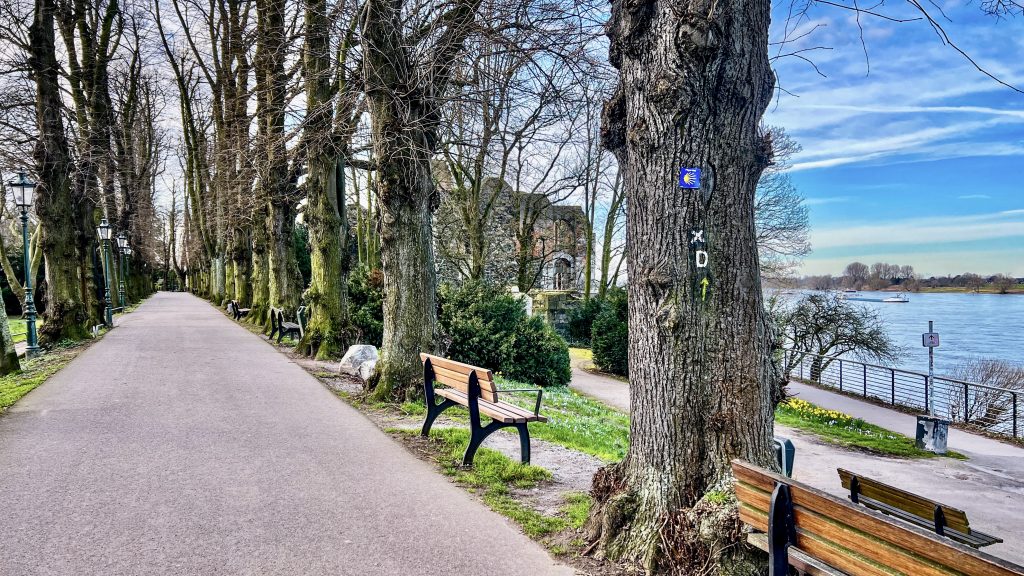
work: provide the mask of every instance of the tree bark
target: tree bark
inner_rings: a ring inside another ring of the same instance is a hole
[[[480,5],[480,0],[455,0],[443,14],[444,22],[430,45],[416,47],[425,54],[414,64],[408,44],[417,42],[403,34],[403,1],[367,0],[360,25],[363,42],[363,75],[372,123],[372,138],[377,167],[376,195],[378,199],[381,237],[380,255],[384,277],[384,324],[381,356],[376,375],[369,384],[376,399],[391,399],[414,396],[419,389],[421,369],[418,353],[433,350],[436,325],[436,276],[432,232],[432,215],[438,201],[429,162],[436,150],[440,108],[443,104],[454,65]]]
[[[58,78],[59,68],[55,53],[54,13],[55,7],[53,0],[36,0],[34,19],[29,31],[30,39],[29,65],[36,83],[36,112],[39,136],[33,153],[39,180],[36,192],[36,209],[43,226],[40,240],[45,262],[47,306],[43,316],[45,322],[40,331],[40,340],[42,344],[55,343],[65,339],[79,339],[88,336],[86,325],[88,317],[82,298],[80,266],[84,259],[77,249],[76,203],[72,188],[73,166],[61,112],[63,108]]]
[[[753,217],[754,194],[759,175],[771,159],[771,143],[758,132],[759,121],[770,99],[774,80],[767,57],[769,0],[746,0],[630,3],[615,0],[608,29],[611,61],[620,71],[618,89],[605,108],[603,142],[618,158],[628,202],[629,348],[632,412],[629,450],[625,459],[595,476],[596,503],[590,525],[602,555],[639,563],[649,572],[692,573],[707,565],[716,574],[755,574],[764,570],[740,540],[739,522],[732,493],[730,461],[736,457],[764,466],[773,466],[771,385],[779,373],[771,358],[772,331],[763,307]],[[701,190],[680,190],[678,183],[680,166],[703,168]],[[698,268],[689,242],[694,229],[704,229],[709,267]],[[711,282],[702,298],[700,280]]]

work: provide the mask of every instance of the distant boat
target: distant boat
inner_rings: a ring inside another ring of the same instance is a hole
[[[846,289],[842,291],[844,292],[847,293],[855,293],[859,292],[855,289],[849,288]]]
[[[896,294],[898,295],[888,297],[883,299],[882,302],[889,303],[908,303],[910,302],[909,298],[902,293]]]

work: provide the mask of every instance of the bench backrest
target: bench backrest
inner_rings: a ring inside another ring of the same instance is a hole
[[[493,403],[498,401],[497,390],[493,374],[490,370],[451,360],[441,357],[424,353],[420,353],[421,360],[426,366],[428,359],[433,372],[434,381],[467,393],[469,392],[470,375],[475,373],[480,389],[480,399]]]
[[[990,576],[1024,575],[1024,567],[999,559],[918,528],[891,520],[884,515],[745,462],[734,460],[732,464],[740,516],[743,521],[757,530],[768,533],[769,541],[781,537],[770,530],[769,516],[771,511],[777,523],[780,518],[791,517],[796,530],[790,535],[797,549],[847,574],[878,576],[900,574],[908,576],[945,575]],[[791,503],[792,512],[778,507],[787,500]],[[776,509],[771,509],[772,495],[776,494]]]
[[[945,526],[966,534],[970,533],[969,523],[965,512],[920,496],[862,476],[857,475],[847,470],[841,468],[837,470],[844,488],[850,490],[853,479],[857,479],[858,495],[880,502],[925,519],[934,519],[936,508],[941,508]]]

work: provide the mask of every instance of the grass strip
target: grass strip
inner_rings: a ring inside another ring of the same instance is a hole
[[[457,483],[473,492],[479,493],[482,499],[492,510],[509,518],[521,526],[524,532],[533,538],[538,539],[560,532],[568,527],[581,525],[580,515],[589,511],[589,496],[582,494],[571,494],[560,516],[549,516],[541,513],[515,499],[510,492],[512,488],[527,489],[535,487],[538,483],[551,479],[551,474],[545,469],[515,461],[492,449],[480,448],[474,458],[474,465],[470,468],[463,468],[458,464],[469,441],[469,432],[463,429],[438,427],[432,430],[429,440],[437,452],[436,460],[443,472]],[[390,427],[387,432],[416,436],[418,431]]]
[[[802,399],[792,398],[778,406],[775,416],[776,423],[813,434],[828,443],[881,455],[909,458],[930,458],[942,455],[918,449],[913,439],[903,435],[883,428],[839,411],[824,409]],[[944,456],[959,459],[967,459],[964,455],[951,451]]]
[[[53,350],[29,360],[21,359],[22,370],[0,377],[0,414],[32,390],[39,386],[73,359],[77,354],[89,341],[77,343],[61,343]]]

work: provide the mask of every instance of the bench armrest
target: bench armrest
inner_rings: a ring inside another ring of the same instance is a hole
[[[531,389],[499,389],[499,392],[505,393],[506,392],[527,392],[536,393],[536,400],[534,414],[539,416],[539,411],[542,399],[543,389],[537,388]]]

